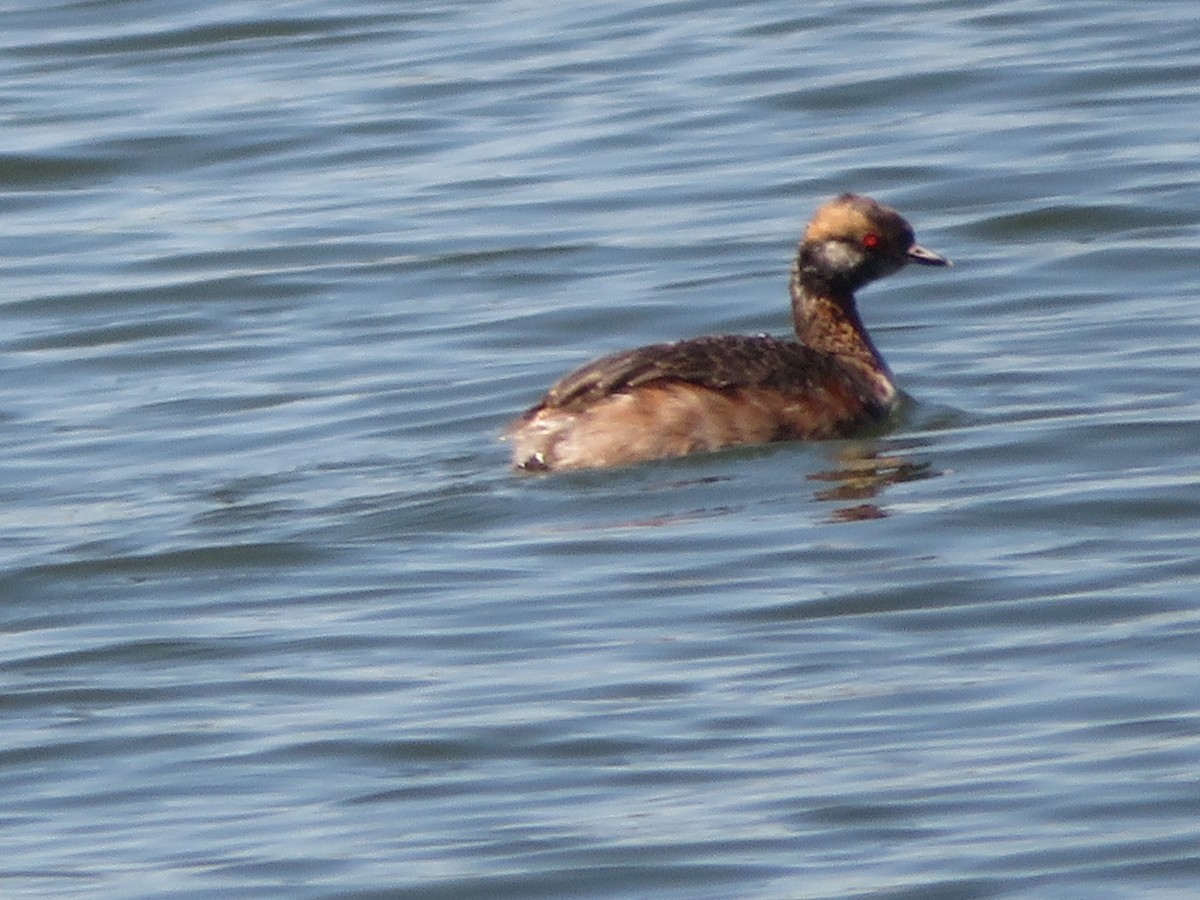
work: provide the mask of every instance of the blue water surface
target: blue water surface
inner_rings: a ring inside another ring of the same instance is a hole
[[[5,247],[0,305],[0,895],[16,897],[611,898],[1190,898],[1200,875],[1200,493],[1197,484],[1200,346],[1199,22],[1171,0],[1135,4],[909,0],[873,8],[840,0],[549,4],[509,0],[176,3],[21,2],[0,11],[5,116],[0,121],[0,231]],[[510,473],[502,428],[564,371],[608,350],[707,333],[787,333],[787,265],[808,214],[843,189],[874,195],[900,209],[955,268],[906,271],[863,292],[862,315],[911,399],[894,429],[863,440],[754,448],[604,472],[529,478]]]

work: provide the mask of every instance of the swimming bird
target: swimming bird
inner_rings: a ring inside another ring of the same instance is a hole
[[[863,325],[855,301],[856,290],[911,263],[947,267],[949,260],[915,243],[913,228],[897,211],[868,197],[845,192],[816,210],[800,241],[789,279],[795,340],[768,336],[718,335],[654,344],[602,356],[555,382],[542,399],[511,424],[506,435],[512,443],[512,463],[515,469],[540,472],[617,466],[737,446],[789,440],[814,440],[847,437],[885,419],[898,403],[900,389]]]

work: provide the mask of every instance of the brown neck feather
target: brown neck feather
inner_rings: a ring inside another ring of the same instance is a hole
[[[852,291],[829,283],[819,285],[819,290],[810,290],[803,283],[799,264],[793,267],[790,285],[794,328],[801,343],[812,348],[873,367],[886,368],[880,355],[874,346],[860,319]]]

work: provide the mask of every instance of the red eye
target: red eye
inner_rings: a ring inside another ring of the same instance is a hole
[[[862,239],[862,246],[868,249],[876,249],[881,243],[879,236],[873,233],[867,233]]]

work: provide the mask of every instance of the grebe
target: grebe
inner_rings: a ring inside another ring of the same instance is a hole
[[[854,291],[911,263],[945,267],[949,260],[915,243],[913,229],[898,212],[868,197],[845,193],[817,209],[800,242],[789,280],[796,341],[764,336],[712,336],[651,345],[604,356],[565,376],[535,405],[511,425],[506,435],[513,443],[512,465],[519,470],[546,471],[607,467],[750,444],[844,437],[885,418],[898,402],[899,391],[888,368],[863,327],[855,303]]]

